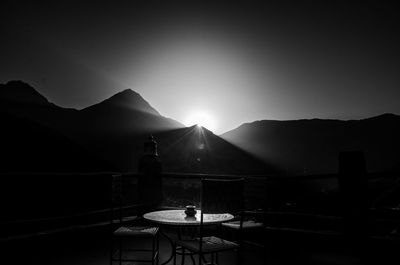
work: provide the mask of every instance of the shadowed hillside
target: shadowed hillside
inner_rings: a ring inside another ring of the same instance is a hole
[[[174,120],[164,117],[159,113],[146,101],[137,93],[129,89],[127,89],[99,103],[84,109],[80,111],[80,119],[85,122],[88,130],[92,130],[99,134],[104,133],[109,134],[138,133],[145,133],[161,131],[175,129],[184,127],[184,125]]]
[[[8,113],[16,117],[27,119],[46,126],[47,127],[56,129],[65,133],[71,134],[79,127],[77,123],[79,110],[60,107],[48,101],[47,99],[28,84],[21,81],[10,81],[5,84],[0,84],[0,110],[6,113]]]
[[[75,139],[97,154],[104,159],[111,162],[119,171],[137,171],[137,162],[143,151],[143,143],[149,134],[185,127],[184,125],[172,119],[167,118],[158,113],[154,108],[137,93],[129,89],[127,89],[99,103],[79,111],[79,117],[80,129]]]
[[[386,114],[368,119],[347,121],[333,120],[322,120],[318,119],[308,120],[280,121],[265,120],[244,124],[237,128],[222,135],[221,137],[264,160],[279,166],[283,172],[290,174],[303,174],[336,173],[338,153],[344,150],[361,150],[365,152],[368,171],[372,172],[381,171],[400,171],[400,158],[399,154],[400,146],[400,116],[392,114]]]
[[[0,172],[88,172],[106,170],[113,170],[112,166],[104,161],[97,158],[86,150],[55,130],[29,120],[23,118],[19,118],[0,111],[0,119],[1,123],[0,138],[1,151],[0,162]]]
[[[159,144],[158,148],[165,172],[183,172],[202,173],[225,174],[238,174],[243,173],[252,174],[271,173],[274,171],[272,167],[267,165],[246,152],[236,147],[230,143],[215,135],[210,131],[205,128],[196,126],[163,132],[155,135]]]
[[[9,143],[8,148],[11,154],[18,152],[33,155],[41,150],[48,156],[41,157],[40,170],[45,171],[58,171],[62,172],[81,169],[86,172],[86,163],[92,171],[137,171],[137,161],[143,153],[143,144],[149,134],[154,134],[159,145],[159,152],[165,171],[208,173],[272,173],[272,168],[240,149],[227,142],[204,128],[193,127],[187,128],[177,121],[164,117],[137,93],[129,89],[123,91],[99,103],[81,110],[68,109],[57,106],[49,101],[28,84],[20,81],[12,81],[0,86],[1,111],[5,114],[1,118],[4,125],[16,131],[2,132]],[[18,167],[17,157],[5,153],[6,159],[15,164],[14,171],[20,171],[23,167]],[[82,163],[69,168],[67,163],[69,156],[71,161],[76,160]],[[76,154],[70,150],[79,146],[81,151]],[[97,162],[97,166],[90,164],[92,160]],[[18,147],[18,151],[13,150],[13,146]],[[46,137],[47,133],[54,137]],[[47,162],[52,164],[46,168]],[[5,170],[5,166],[0,171]]]

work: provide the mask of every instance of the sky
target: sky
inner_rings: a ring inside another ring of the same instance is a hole
[[[150,1],[103,2],[63,1],[12,1],[2,4],[2,14],[0,18],[0,84],[12,80],[27,81],[52,102],[60,106],[81,109],[101,101],[127,88],[136,91],[164,116],[169,117],[188,125],[200,120],[217,135],[249,122],[265,119],[284,120],[307,118],[358,119],[389,112],[400,114],[400,59],[399,9],[383,1],[326,1],[262,1]]]

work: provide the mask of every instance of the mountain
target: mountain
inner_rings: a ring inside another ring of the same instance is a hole
[[[125,109],[129,109],[133,111],[137,111],[152,114],[158,116],[162,115],[152,107],[141,95],[134,91],[130,89],[126,89],[99,103],[89,107],[83,110],[86,111],[101,108],[116,108],[120,107]]]
[[[145,100],[137,93],[129,89],[127,89],[95,105],[88,107],[80,111],[80,115],[88,130],[95,130],[97,134],[101,133],[112,134],[148,133],[174,129],[185,127],[184,125],[174,120],[164,117],[158,112]]]
[[[5,84],[0,84],[0,100],[3,102],[9,101],[14,103],[18,102],[21,103],[41,105],[46,105],[50,104],[46,98],[39,93],[32,87],[28,84],[21,81],[14,80],[8,82]]]
[[[305,174],[336,173],[338,168],[338,155],[340,151],[359,150],[364,151],[367,164],[367,170],[371,172],[386,171],[400,171],[400,158],[399,154],[400,146],[400,116],[392,114],[384,114],[379,116],[361,120],[351,120],[347,121],[318,119],[282,121],[264,120],[244,124],[235,129],[221,135],[222,138],[231,143],[256,156],[264,161],[278,166],[282,172],[289,174]]]
[[[173,120],[163,117],[138,94],[130,89],[123,91],[97,104],[81,110],[62,108],[50,102],[43,96],[27,83],[20,81],[11,81],[5,84],[0,84],[0,112],[19,120],[23,123],[29,122],[29,126],[23,126],[27,134],[34,134],[39,125],[43,131],[50,130],[64,138],[65,142],[72,143],[102,161],[107,160],[111,166],[107,170],[137,170],[132,162],[142,153],[142,146],[137,147],[143,138],[150,133],[179,128],[185,126]],[[53,142],[54,138],[50,138],[42,145],[54,146],[63,149],[59,142]],[[3,118],[3,126],[8,127],[9,118]],[[104,170],[104,166],[99,166],[99,170]]]
[[[0,143],[1,147],[0,160],[0,172],[89,172],[105,170],[111,170],[112,166],[105,161],[102,161],[82,147],[55,130],[33,121],[6,113],[0,111],[0,120],[2,129],[0,131]]]
[[[187,128],[182,124],[172,119],[164,117],[137,93],[129,89],[123,91],[99,103],[80,110],[62,108],[50,102],[30,85],[20,81],[12,81],[0,86],[0,122],[8,129],[8,133],[3,133],[0,140],[10,143],[5,154],[5,161],[14,161],[15,167],[10,168],[2,167],[0,171],[19,170],[38,171],[36,170],[70,171],[67,161],[71,161],[71,168],[86,171],[85,163],[90,164],[90,170],[97,171],[137,171],[137,163],[143,152],[143,145],[149,134],[153,134],[159,144],[159,152],[165,171],[172,172],[209,173],[268,173],[272,172],[271,168],[253,156],[227,142],[204,128],[194,127]],[[28,155],[22,160],[18,158],[18,153]],[[33,157],[32,164],[27,157]],[[32,167],[26,167],[28,161]],[[32,166],[37,162],[38,168]],[[49,168],[44,167],[49,162]],[[78,159],[81,163],[75,164]],[[8,156],[7,152],[14,155]],[[25,165],[20,167],[16,165]]]
[[[208,130],[195,126],[187,128],[174,120],[163,117],[147,102],[137,93],[129,89],[121,92],[97,104],[82,110],[83,118],[88,126],[94,131],[86,142],[92,143],[90,150],[95,150],[105,159],[112,162],[116,167],[123,171],[137,171],[137,162],[143,151],[143,144],[149,134],[153,134],[157,140],[160,157],[163,162],[164,171],[171,172],[212,173],[261,173],[272,172],[271,168],[251,155],[225,141]],[[202,144],[201,148],[197,145]]]
[[[79,110],[64,108],[60,107],[48,101],[47,99],[28,84],[22,81],[10,81],[5,84],[0,84],[0,111],[11,114],[11,115],[36,122],[45,126],[59,131],[71,133],[78,127],[77,123]]]
[[[75,139],[97,154],[104,159],[110,162],[121,171],[137,171],[137,161],[142,154],[143,150],[143,143],[149,134],[186,127],[184,125],[172,119],[164,117],[137,93],[129,89],[127,89],[99,103],[79,111],[79,120],[80,134]]]
[[[347,121],[314,119],[310,120],[279,121],[265,120],[245,124],[219,137],[204,128],[192,127],[188,128],[174,120],[164,117],[137,93],[129,89],[123,91],[99,103],[81,110],[62,108],[50,102],[30,85],[20,81],[11,81],[6,84],[0,84],[0,120],[3,130],[0,140],[5,147],[2,171],[11,169],[5,165],[13,163],[11,157],[15,158],[15,165],[30,163],[28,157],[37,158],[38,165],[46,161],[54,167],[50,170],[70,170],[64,162],[68,160],[75,161],[69,166],[75,170],[103,170],[136,171],[137,162],[143,151],[143,143],[150,133],[156,136],[159,146],[160,155],[166,171],[216,173],[256,173],[261,172],[271,173],[277,167],[286,174],[337,173],[337,157],[341,150],[364,150],[369,171],[400,171],[398,150],[400,150],[400,117],[393,114],[386,114],[368,119]],[[25,160],[18,160],[18,153],[27,155]],[[77,160],[86,161],[92,166],[86,167],[83,163],[79,164]]]
[[[49,172],[71,172],[75,171],[80,172],[88,172],[96,170],[112,170],[112,166],[98,157],[69,137],[76,128],[77,110],[62,108],[50,102],[32,87],[28,84],[21,81],[11,81],[5,84],[0,84],[0,121],[2,129],[0,133],[0,141],[2,148],[0,172],[22,171],[27,172],[41,172],[45,171]]]
[[[264,163],[260,160],[251,155],[221,138],[205,128],[197,126],[192,127],[184,128],[163,132],[155,135],[158,145],[158,149],[160,157],[163,163],[163,168],[165,172],[180,172],[197,173],[220,174],[257,174],[274,173],[273,167]]]

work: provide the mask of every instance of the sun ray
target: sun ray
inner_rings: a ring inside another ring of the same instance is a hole
[[[213,132],[216,128],[216,122],[214,117],[207,112],[205,111],[195,111],[188,115],[184,123],[187,126],[191,126],[196,125],[202,127],[204,127]]]

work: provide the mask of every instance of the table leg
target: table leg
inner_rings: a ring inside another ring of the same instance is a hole
[[[191,260],[193,265],[196,265],[194,257],[195,254],[193,253],[185,253],[184,249],[183,251],[182,249],[182,258],[181,265],[184,265],[185,256],[188,255],[190,256]],[[191,238],[194,238],[195,236],[196,228],[190,227],[188,227],[191,235]],[[178,238],[180,241],[182,237],[181,234],[181,227],[178,227],[177,230]]]
[[[176,246],[175,247],[175,242],[165,233],[162,230],[160,231],[163,236],[167,239],[170,244],[171,248],[171,254],[169,258],[164,262],[161,263],[161,265],[165,265],[167,264],[173,259]]]
[[[182,254],[181,265],[184,265],[185,257],[185,250],[186,249],[182,248]]]
[[[196,265],[195,260],[192,253],[191,255],[190,253],[191,260],[193,265]]]
[[[170,244],[171,248],[171,254],[166,261],[163,262],[159,265],[165,265],[169,263],[170,261],[174,259],[175,253],[173,252],[177,251],[176,249],[176,245],[174,241],[174,240],[161,230],[160,232],[167,240]],[[195,263],[194,254],[192,253],[186,253],[182,252],[182,260],[181,264],[185,263],[184,262],[184,257],[187,255],[189,255],[193,264],[193,265],[197,264]],[[181,240],[181,228],[179,227],[177,227],[177,229],[176,233],[178,237],[178,240]],[[203,258],[204,260],[204,257]]]

